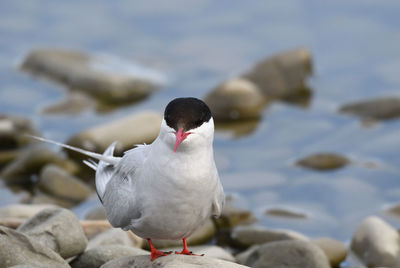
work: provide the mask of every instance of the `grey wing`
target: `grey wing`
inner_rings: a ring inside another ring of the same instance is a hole
[[[145,147],[143,146],[130,151],[123,157],[116,167],[113,175],[107,184],[103,198],[103,205],[105,209],[107,218],[113,227],[117,227],[124,228],[130,225],[131,221],[141,217],[141,210],[140,205],[136,201],[136,186],[138,173],[137,171],[141,168],[146,157]]]
[[[216,217],[217,218],[221,215],[222,209],[224,205],[225,201],[225,197],[224,193],[223,188],[218,175],[217,176],[217,187],[216,194],[213,201],[212,206],[212,216]]]

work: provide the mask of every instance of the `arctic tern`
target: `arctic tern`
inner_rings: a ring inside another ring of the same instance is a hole
[[[116,142],[110,145],[102,155],[39,137],[33,137],[42,141],[56,144],[65,148],[79,152],[100,161],[96,163],[92,160],[83,162],[95,170],[95,183],[98,196],[105,209],[107,218],[113,227],[119,227],[126,231],[131,230],[137,235],[147,240],[151,249],[151,260],[172,253],[157,250],[152,243],[152,239],[183,240],[183,250],[175,254],[195,255],[188,249],[186,239],[211,216],[219,217],[224,203],[224,193],[214,160],[213,149],[214,124],[210,109],[203,101],[195,98],[178,98],[173,100],[166,106],[159,134],[153,143],[149,145],[140,145],[125,152],[121,158],[113,155]]]

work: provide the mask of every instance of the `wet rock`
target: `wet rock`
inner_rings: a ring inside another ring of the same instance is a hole
[[[134,256],[148,254],[150,253],[142,249],[137,248],[128,246],[116,245],[106,245],[104,246],[100,246],[93,248],[87,250],[76,258],[70,264],[72,268],[97,268],[109,261],[115,259],[120,258],[126,256]]]
[[[150,256],[147,255],[123,257],[118,259],[113,260],[100,267],[103,268],[114,268],[137,267],[151,267],[170,268],[211,267],[232,268],[247,267],[232,262],[216,259],[205,257],[191,256],[175,255],[176,254],[159,258],[152,262],[150,260]]]
[[[152,143],[158,135],[161,123],[162,117],[160,114],[153,112],[141,112],[143,113],[131,115],[102,125],[95,126],[76,135],[70,138],[67,143],[70,145],[85,149],[86,150],[103,153],[108,146],[115,141],[119,141],[116,147],[116,154],[121,154],[125,151],[132,148],[137,144]],[[83,156],[74,152],[67,151],[68,154],[73,157],[81,160]]]
[[[205,97],[205,101],[212,111],[213,117],[216,121],[220,121],[243,120],[259,118],[261,114],[264,104],[266,104],[266,100],[256,85],[246,79],[238,78],[229,80],[218,87]]]
[[[355,234],[352,239],[351,248],[356,255],[368,266],[373,267],[377,267],[381,266],[388,267],[400,267],[399,255],[400,251],[400,238],[398,232],[390,225],[378,217],[374,216],[370,216],[362,221],[358,227]]]
[[[11,205],[5,206],[0,208],[0,218],[3,219],[7,218],[22,219],[27,219],[32,217],[39,212],[45,209],[51,208],[55,208],[56,206],[49,204],[38,205],[30,204],[13,204]]]
[[[85,236],[81,225],[77,217],[69,210],[60,208],[51,208],[43,210],[28,220],[20,226],[19,226],[17,230],[33,238],[38,242],[52,249],[58,253],[64,258],[72,257],[84,251],[87,245],[87,240]]]
[[[234,206],[228,202],[224,205],[220,217],[214,220],[218,228],[232,228],[240,224],[248,224],[253,223],[257,220],[253,213],[247,210],[241,209]]]
[[[331,268],[327,258],[322,250],[311,242],[303,241],[286,240],[288,241],[279,241],[267,243],[258,247],[255,251],[253,251],[244,264],[251,267],[280,268]]]
[[[93,192],[90,187],[80,180],[59,167],[53,164],[49,164],[44,167],[40,173],[38,187],[43,191],[47,193],[61,198],[68,199],[76,201],[82,201],[89,197]]]
[[[21,67],[22,70],[30,73],[36,76],[44,77],[68,87],[72,91],[80,91],[95,98],[101,102],[110,103],[127,103],[143,99],[155,91],[157,87],[156,83],[146,79],[138,77],[138,74],[134,75],[123,74],[120,72],[113,72],[104,68],[107,63],[104,59],[96,58],[81,52],[64,50],[48,49],[39,49],[31,52],[24,61]]]
[[[34,238],[32,238],[20,232],[1,226],[0,227],[0,268],[4,268],[16,265],[27,265],[39,268],[65,268],[69,267],[65,260],[60,257],[59,255],[49,248],[40,243]]]
[[[266,211],[265,214],[271,216],[286,218],[301,219],[306,219],[307,217],[307,215],[303,213],[299,212],[292,211],[287,209],[277,208],[271,208]]]
[[[203,244],[211,240],[215,234],[216,230],[214,224],[211,219],[205,222],[203,226],[202,226],[193,233],[187,240],[188,245],[198,245]],[[158,240],[154,239],[156,240],[152,240],[153,243],[156,248],[164,248],[177,247],[182,246],[182,240]],[[149,250],[149,247],[147,243],[145,243],[145,248]]]
[[[396,97],[383,97],[379,98],[351,103],[344,105],[339,109],[339,113],[340,112],[357,116],[364,120],[383,120],[396,118],[400,116],[400,98]]]
[[[213,245],[204,245],[200,246],[191,246],[189,249],[195,254],[196,254],[200,255],[205,254],[203,255],[209,258],[212,258],[224,260],[234,262],[236,261],[232,254],[230,253],[226,250],[221,247]],[[174,252],[178,251],[178,252],[182,251],[182,247],[175,247],[171,248],[165,249],[165,251],[170,251]]]
[[[335,240],[331,238],[319,238],[312,241],[312,242],[322,249],[327,257],[332,267],[339,267],[341,262],[342,262],[346,259],[347,255],[347,248],[345,244],[339,241]]]
[[[71,93],[67,95],[66,99],[64,99],[57,103],[52,104],[46,107],[42,110],[43,113],[48,114],[77,114],[91,107],[95,107],[95,103],[94,103],[93,99],[92,99],[86,95],[81,93],[82,92],[71,92]]]
[[[89,249],[101,246],[110,245],[116,245],[132,247],[141,248],[144,244],[144,240],[130,232],[123,231],[122,229],[116,228],[112,228],[99,234],[91,239],[88,244],[87,249]]]
[[[47,164],[52,163],[59,166],[64,169],[74,174],[79,168],[75,163],[62,157],[58,154],[44,147],[35,146],[28,149],[22,153],[13,161],[6,166],[4,168],[0,174],[0,177],[8,183],[31,183],[31,176],[34,174],[38,174],[42,167]]]
[[[256,244],[263,244],[269,242],[284,240],[295,240],[308,241],[309,239],[305,236],[297,232],[291,230],[277,229],[267,229],[262,227],[254,226],[239,226],[234,228],[232,234],[232,238],[235,243],[239,246],[244,247],[249,247]]]
[[[85,216],[85,219],[88,220],[106,220],[106,216],[104,207],[102,206],[92,208]]]
[[[259,87],[264,96],[271,98],[283,99],[292,97],[302,92],[309,91],[306,85],[307,77],[312,73],[312,62],[310,50],[303,48],[293,50],[280,53],[261,61],[249,72],[243,75],[244,78],[249,80]]]
[[[301,159],[295,163],[297,164],[296,165],[311,169],[324,171],[325,170],[331,170],[340,168],[345,166],[349,164],[351,162],[345,157],[337,154],[329,153],[321,153],[317,154],[314,154],[305,158]]]

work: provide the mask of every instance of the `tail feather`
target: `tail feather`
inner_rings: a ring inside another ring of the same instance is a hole
[[[96,168],[96,179],[95,181],[97,193],[101,201],[104,194],[105,190],[107,184],[111,178],[114,171],[114,165],[110,164],[107,162],[100,160],[98,164],[94,164]],[[112,157],[114,152],[114,149],[116,145],[116,141],[107,148],[103,154],[103,156],[108,157]]]
[[[118,163],[120,159],[120,157],[115,157],[112,155],[104,155],[92,152],[75,147],[65,144],[61,143],[51,140],[36,136],[25,134],[28,136],[34,139],[49,143],[54,144],[59,146],[88,156],[108,163],[109,164],[114,165]]]

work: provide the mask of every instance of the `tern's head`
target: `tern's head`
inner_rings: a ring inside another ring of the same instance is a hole
[[[212,145],[214,130],[214,125],[210,110],[204,102],[195,98],[176,98],[169,103],[165,109],[164,116],[160,132],[160,138],[164,140],[175,152],[179,151],[178,148],[185,147],[179,150],[188,150],[206,146],[210,146]]]

